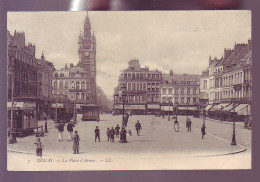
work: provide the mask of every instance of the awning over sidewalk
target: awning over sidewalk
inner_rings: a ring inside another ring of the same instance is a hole
[[[148,104],[147,107],[149,109],[160,109],[160,105],[158,104]]]
[[[231,104],[229,103],[222,103],[214,106],[210,109],[211,111],[218,110],[222,110],[229,105]]]
[[[196,110],[196,107],[178,107],[178,110]]]
[[[173,111],[173,106],[161,106],[161,111]]]
[[[14,110],[19,109],[35,109],[36,107],[36,103],[34,102],[15,102],[14,100],[13,107]],[[11,102],[7,102],[7,109],[11,109],[12,105],[12,104]]]
[[[145,105],[125,105],[124,108],[126,110],[145,110]],[[116,105],[115,108],[118,109],[123,109],[123,105]]]
[[[205,109],[207,112],[210,108],[211,110],[211,107],[214,105],[210,104],[206,106]]]
[[[57,108],[64,108],[64,104],[62,103],[57,103]],[[54,103],[53,105],[52,103],[52,108],[56,108],[56,103]]]
[[[249,104],[240,104],[236,107],[235,108],[235,112],[239,115],[251,115],[250,109],[251,109]]]
[[[227,106],[222,109],[222,110],[227,111],[231,111],[229,110],[233,109],[233,104],[231,104]]]

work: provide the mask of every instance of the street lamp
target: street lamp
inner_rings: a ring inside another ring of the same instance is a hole
[[[173,114],[175,114],[176,118],[177,121],[177,114],[178,104],[175,102],[173,107],[174,109],[173,113],[174,112]]]
[[[125,126],[124,118],[125,110],[125,104],[126,96],[127,96],[125,92],[126,87],[123,83],[121,86],[122,93],[121,96],[121,98],[123,106],[122,122],[122,126]]]
[[[203,124],[205,127],[206,114],[206,110],[203,110]]]
[[[167,98],[169,106],[168,119],[169,122],[170,120],[170,98]]]
[[[235,108],[234,110],[235,104],[235,102],[231,103],[233,104],[233,110],[234,112],[232,112],[233,125],[233,129],[232,140],[231,145],[236,145],[235,131]]]
[[[77,94],[75,92],[74,95],[74,114],[73,121],[76,122],[76,102],[77,96],[76,98]]]
[[[55,101],[56,105],[55,110],[55,121],[58,122],[57,117],[58,119],[57,114],[57,88],[58,84],[57,79],[58,75],[59,74],[55,73],[55,83],[57,84],[54,84],[55,90]],[[55,88],[55,86],[56,86],[56,87]]]
[[[9,140],[9,144],[12,144],[17,142],[16,137],[16,132],[15,134],[13,126],[14,122],[13,120],[14,116],[13,118],[14,107],[13,109],[14,105],[14,70],[15,72],[14,67],[14,58],[12,58],[11,69],[11,116],[10,121],[11,119],[10,128],[10,133]]]
[[[186,114],[188,120],[188,109],[189,103],[187,101],[186,106]]]

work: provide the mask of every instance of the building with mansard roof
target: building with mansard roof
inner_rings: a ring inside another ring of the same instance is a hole
[[[54,68],[53,64],[45,59],[43,54],[41,59],[36,59],[35,54],[36,48],[34,44],[30,43],[26,44],[25,37],[25,32],[20,32],[15,30],[13,36],[8,30],[7,34],[8,56],[8,101],[12,100],[11,99],[11,84],[12,86],[11,80],[12,74],[14,77],[14,101],[16,102],[33,103],[36,107],[37,115],[40,116],[45,112],[48,113],[50,106],[52,98],[51,91],[51,79]]]
[[[251,73],[252,65],[252,43],[249,39],[247,44],[235,44],[233,49],[224,49],[224,56],[220,59],[215,59],[213,60],[209,59],[208,74],[201,78],[201,88],[203,88],[203,93],[208,96],[208,103],[212,105],[219,105],[223,106],[222,110],[229,110],[234,108],[235,112],[239,113],[243,115],[250,115],[250,111],[252,96],[252,71]],[[223,107],[227,105],[227,108]],[[207,109],[211,108],[209,106]],[[234,107],[230,106],[234,105]],[[202,98],[205,99],[205,97]]]
[[[122,86],[124,86],[126,95],[127,103],[127,110],[128,110],[134,113],[143,113],[149,111],[149,110],[160,109],[160,86],[162,77],[162,73],[157,70],[150,70],[149,67],[141,67],[138,59],[133,59],[128,62],[128,68],[122,70],[118,82],[118,86],[115,90],[115,94],[114,101],[115,108],[122,109],[122,101],[119,96],[122,91]]]

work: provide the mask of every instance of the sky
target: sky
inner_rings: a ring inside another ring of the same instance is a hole
[[[247,43],[248,39],[251,39],[251,11],[89,11],[88,15],[90,19],[92,28],[96,35],[97,47],[96,55],[97,71],[97,83],[103,90],[110,100],[112,99],[114,90],[118,83],[118,78],[122,70],[128,67],[128,61],[137,57],[142,67],[149,66],[150,69],[157,69],[167,74],[172,69],[174,73],[201,74],[203,70],[207,68],[208,64],[209,56],[213,57],[221,58],[223,54],[224,48],[233,48],[235,43]],[[52,62],[57,70],[70,63],[77,64],[79,60],[78,53],[78,38],[80,31],[83,31],[83,25],[87,12],[8,12],[8,23],[7,28],[13,36],[15,30],[25,32],[25,37],[26,43],[34,43],[36,47],[36,57],[40,58],[42,51],[48,61]]]

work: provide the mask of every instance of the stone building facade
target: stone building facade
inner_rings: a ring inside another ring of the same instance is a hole
[[[233,49],[224,49],[224,56],[220,59],[215,58],[213,59],[209,58],[209,67],[204,71],[208,71],[208,77],[201,78],[201,83],[202,83],[201,87],[205,87],[205,91],[208,95],[209,104],[225,102],[230,102],[236,100],[240,102],[251,102],[252,96],[252,75],[251,71],[252,63],[252,45],[250,39],[247,44],[235,44]],[[208,79],[208,87],[205,86],[203,79]]]
[[[93,102],[93,100],[91,100],[90,94],[91,92],[90,81],[88,77],[88,72],[84,69],[82,67],[74,66],[71,63],[70,68],[66,65],[65,67],[60,70],[56,70],[53,75],[52,82],[53,89],[52,93],[55,99],[57,95],[57,102],[62,103],[71,102],[69,103],[84,104],[88,104]]]
[[[174,103],[178,105],[178,106],[195,105],[199,103],[200,91],[200,82],[199,84],[200,79],[200,75],[182,74],[174,74],[173,71],[170,71],[170,74],[164,74],[162,75],[161,94],[161,103],[164,104],[174,104]]]
[[[45,60],[44,55],[40,60],[35,57],[36,46],[31,43],[25,44],[25,33],[21,32],[15,31],[13,35],[8,31],[7,33],[8,41],[7,43],[8,47],[8,101],[12,100],[11,99],[11,95],[12,75],[14,76],[14,101],[18,102],[31,103],[35,104],[38,117],[40,118],[44,111],[48,112],[50,108],[50,103],[52,98],[51,91],[51,79],[54,68],[53,64]]]
[[[126,92],[126,98],[128,107],[132,110],[141,110],[143,111],[148,109],[150,104],[151,105],[155,105],[157,104],[159,108],[160,98],[160,85],[162,77],[162,73],[160,71],[156,70],[149,70],[149,67],[145,67],[143,68],[141,67],[138,59],[133,59],[129,61],[129,67],[121,72],[118,83],[118,87],[115,90],[115,95],[118,95],[121,91],[122,93],[122,85],[124,85]],[[118,96],[114,98],[114,104],[117,105],[123,104]]]

